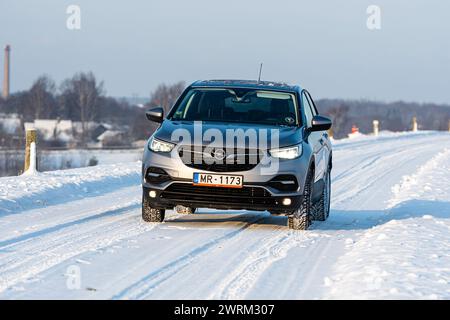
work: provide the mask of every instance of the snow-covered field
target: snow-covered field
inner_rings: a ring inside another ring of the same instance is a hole
[[[325,222],[315,222],[309,232],[288,231],[285,217],[271,216],[267,213],[200,210],[199,214],[183,216],[170,212],[167,221],[161,224],[144,224],[140,218],[140,163],[110,165],[46,173],[31,177],[0,178],[0,298],[9,299],[21,298],[168,299],[222,298],[227,299],[262,298],[273,299],[370,298],[393,299],[450,299],[450,133],[419,132],[415,133],[384,133],[378,137],[359,137],[355,139],[336,141],[334,145],[333,192],[331,217]]]
[[[113,164],[120,162],[132,162],[142,159],[142,149],[80,149],[58,150],[40,150],[38,147],[38,157],[39,169],[42,171],[49,171],[72,168],[78,168],[91,166],[95,163],[100,165]],[[0,177],[5,176],[13,176],[22,171],[24,162],[24,150],[6,150],[0,148]]]

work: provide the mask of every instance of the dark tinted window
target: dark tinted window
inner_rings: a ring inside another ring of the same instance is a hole
[[[172,113],[171,119],[176,120],[199,121],[209,121],[255,123],[274,125],[285,125],[292,126],[298,124],[295,99],[295,95],[283,92],[237,89],[193,89],[187,93],[182,101]]]

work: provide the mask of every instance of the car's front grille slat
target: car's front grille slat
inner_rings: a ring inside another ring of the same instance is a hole
[[[161,193],[160,197],[172,200],[186,201],[211,202],[234,203],[244,203],[260,205],[270,205],[274,203],[274,199],[268,191],[261,187],[245,187],[237,189],[231,188],[196,186],[190,184],[178,183],[174,183]]]
[[[232,172],[247,171],[252,169],[258,165],[263,155],[262,151],[255,149],[240,149],[236,148],[232,151],[225,148],[221,150],[225,151],[225,158],[221,160],[214,159],[213,157],[205,154],[205,146],[201,147],[191,146],[181,146],[179,150],[179,155],[185,165],[189,167],[201,170],[216,172]]]

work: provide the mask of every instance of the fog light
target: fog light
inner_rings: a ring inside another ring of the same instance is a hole
[[[152,191],[149,192],[149,196],[152,198],[156,198],[156,192],[152,190]]]
[[[282,205],[288,206],[292,204],[290,203],[292,203],[290,198],[284,198],[282,202],[284,204]]]

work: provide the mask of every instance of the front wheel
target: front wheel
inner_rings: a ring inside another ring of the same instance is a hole
[[[290,229],[297,230],[307,230],[311,224],[312,202],[312,193],[313,175],[313,171],[309,170],[301,202],[300,207],[294,211],[292,215],[288,217],[288,225]]]
[[[142,219],[146,222],[163,222],[165,217],[165,210],[163,209],[158,209],[151,207],[151,203],[150,203],[148,195],[144,192],[143,191],[142,210]]]

